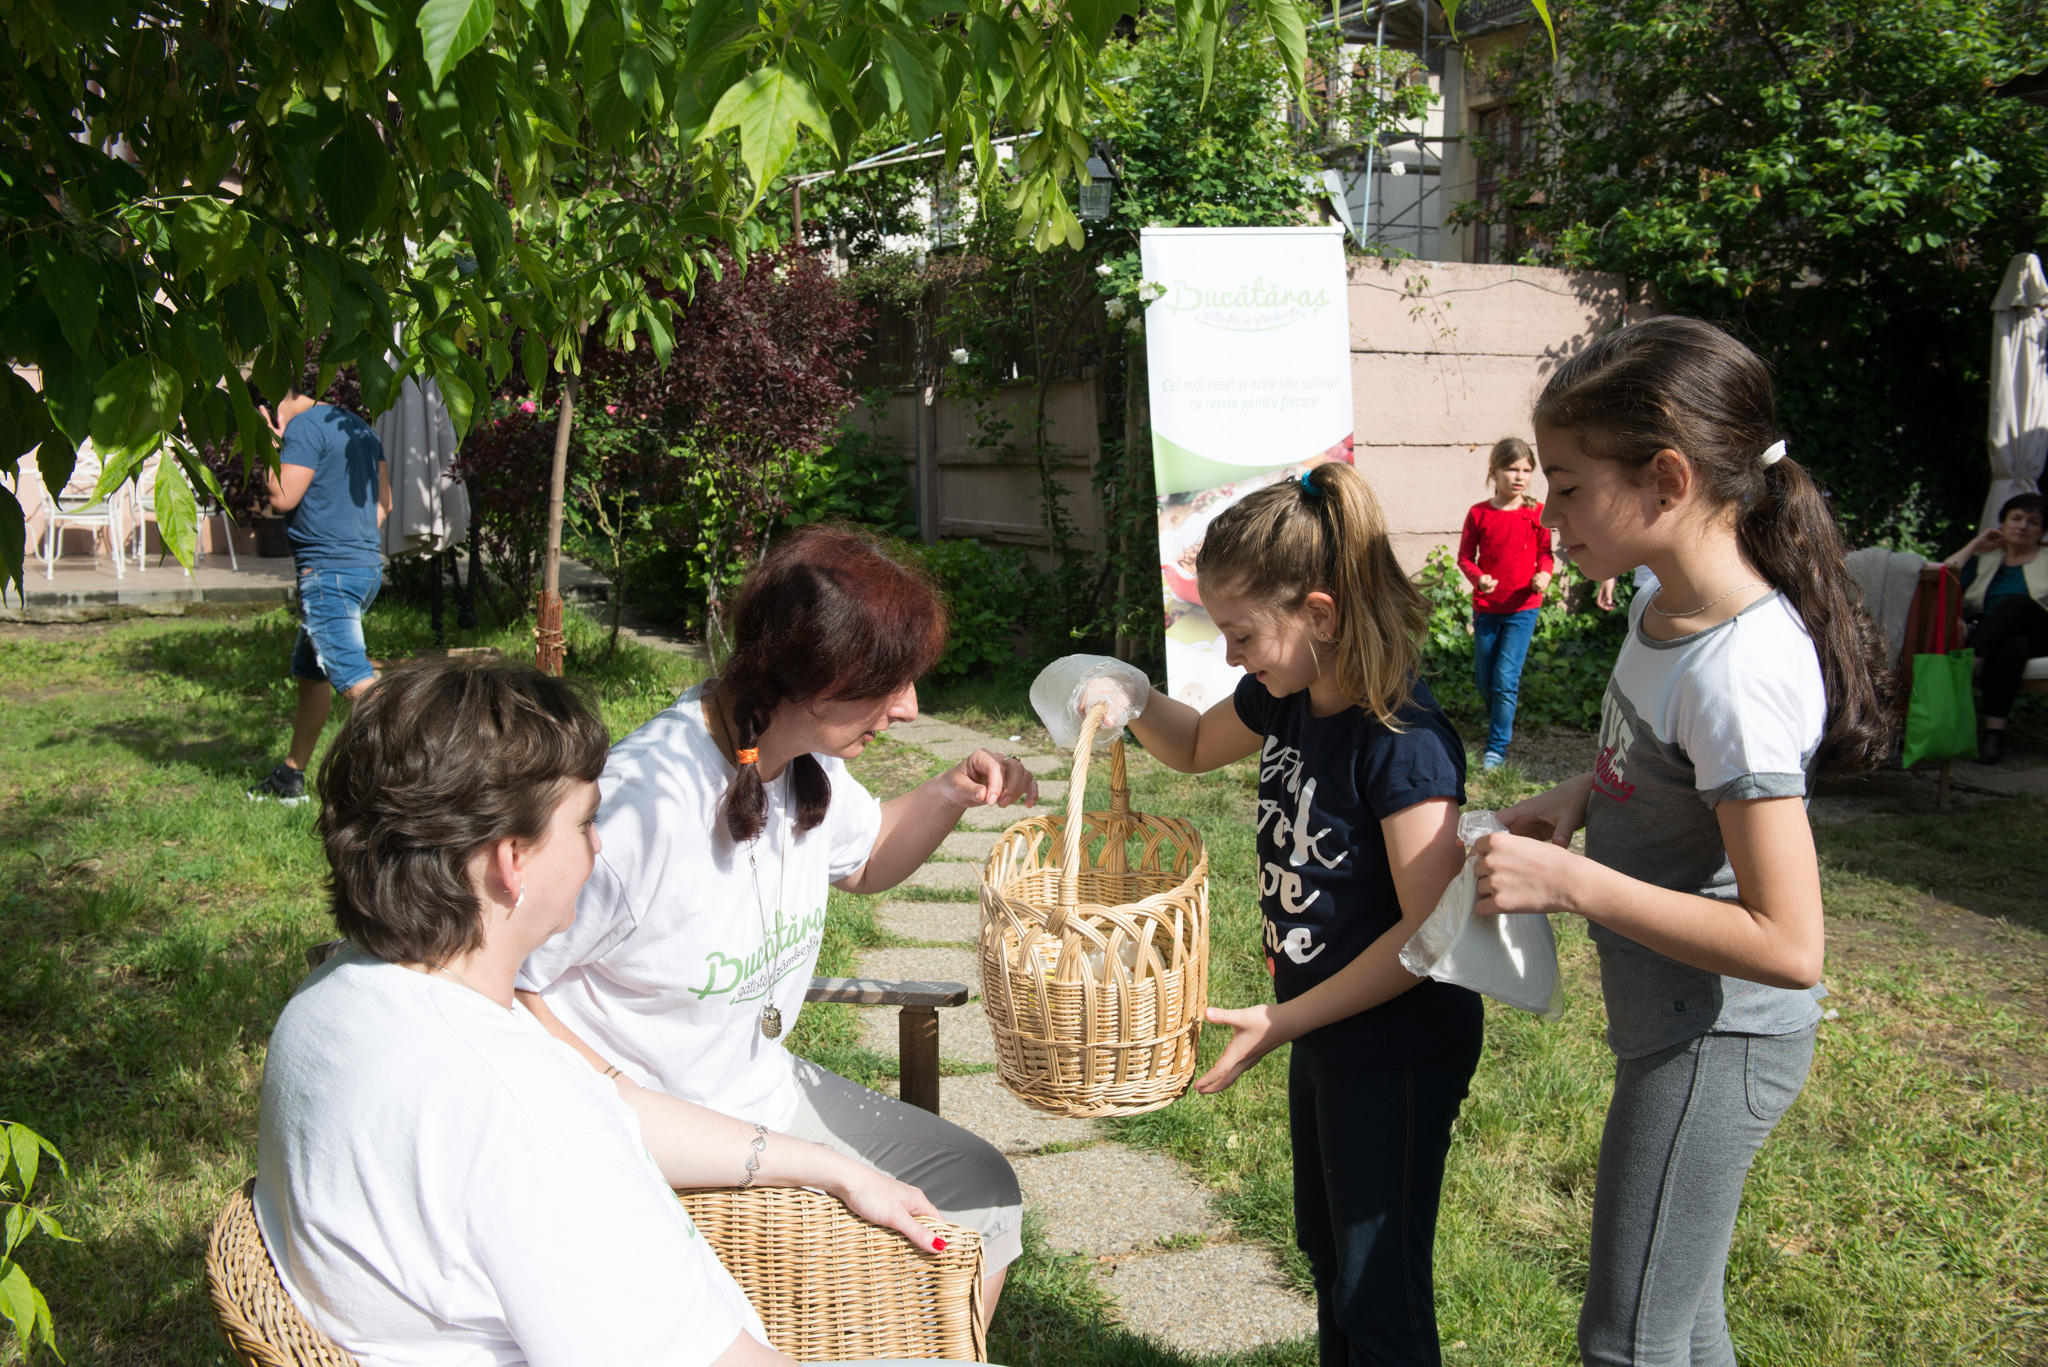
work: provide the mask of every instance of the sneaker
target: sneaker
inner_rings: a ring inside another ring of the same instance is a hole
[[[2003,729],[1986,727],[1979,744],[1978,763],[1989,766],[1998,764],[2002,760],[2003,740]]]
[[[1482,757],[1482,772],[1491,772],[1502,767],[1506,763],[1503,755],[1488,752]]]
[[[285,806],[296,806],[309,801],[304,772],[280,762],[262,782],[248,791],[247,796],[252,802],[273,800]]]

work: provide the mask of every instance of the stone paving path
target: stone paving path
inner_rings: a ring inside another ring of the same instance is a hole
[[[1051,1249],[1093,1257],[1097,1282],[1115,1299],[1127,1329],[1189,1353],[1241,1352],[1315,1331],[1314,1303],[1290,1289],[1272,1252],[1240,1238],[1217,1214],[1210,1193],[1172,1158],[1112,1142],[1095,1123],[1046,1116],[1012,1097],[992,1071],[943,1077],[941,1114],[997,1145],[1015,1164],[1027,1205],[1036,1209]],[[976,957],[979,872],[998,835],[1026,809],[976,809],[877,913],[885,931],[917,947],[868,950],[858,966],[863,977],[951,980],[969,984],[975,994],[966,1006],[939,1011],[941,1059],[955,1065],[994,1065],[993,1039],[980,1003]],[[916,745],[938,758],[958,761],[980,747],[1018,755],[1036,775],[1067,773],[1069,757],[1023,751],[1017,743],[942,722],[922,720],[890,729],[880,743]],[[864,1010],[863,1037],[869,1047],[893,1056],[898,1043],[894,1009]],[[1064,804],[1067,782],[1041,776],[1040,804]]]

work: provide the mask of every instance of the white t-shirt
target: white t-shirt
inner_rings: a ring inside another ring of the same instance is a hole
[[[266,1245],[290,1296],[318,1329],[369,1367],[582,1367],[595,1363],[693,1367],[714,1361],[743,1332],[767,1341],[759,1317],[684,1212],[643,1147],[636,1117],[609,1084],[522,1008],[506,1009],[460,984],[392,965],[351,947],[311,974],[285,1008],[269,1043],[263,1079],[255,1210]]]
[[[785,1042],[798,1017],[823,938],[829,884],[863,867],[880,833],[880,805],[834,758],[819,757],[831,785],[831,804],[822,825],[798,836],[788,770],[767,786],[767,819],[761,836],[737,849],[723,827],[721,802],[735,771],[719,749],[703,717],[700,686],[614,747],[600,781],[602,850],[579,899],[575,923],[528,958],[518,985],[540,993],[565,1025],[642,1085],[772,1129],[785,1129],[795,1116],[797,1093]],[[761,1033],[763,1006],[778,1007],[785,1028],[775,1041]]]
[[[1650,595],[1643,592],[1631,604],[1630,633],[1618,657],[1605,697],[1586,828],[1587,857],[1652,885],[1729,900],[1739,893],[1714,809],[1722,801],[1808,795],[1810,772],[1827,722],[1827,695],[1816,648],[1800,617],[1785,596],[1774,592],[1713,627],[1670,641],[1653,639],[1642,629]],[[1824,988],[1802,991],[1765,986],[1684,965],[1596,923],[1589,930],[1600,951],[1611,1047],[1622,1057],[1637,1058],[1712,1031],[1766,1035],[1787,1034],[1814,1024]]]

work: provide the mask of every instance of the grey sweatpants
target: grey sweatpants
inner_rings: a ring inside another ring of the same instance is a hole
[[[1015,1171],[1000,1151],[970,1131],[921,1109],[852,1082],[807,1060],[795,1059],[793,1068],[799,1094],[797,1113],[787,1130],[792,1136],[824,1145],[918,1188],[948,1221],[981,1231],[985,1273],[993,1275],[1021,1255],[1022,1199]]]
[[[1725,1320],[1723,1286],[1727,1257],[1748,1170],[1757,1151],[1802,1089],[1812,1062],[1815,1035],[1812,1027],[1782,1036],[1708,1034],[1644,1057],[1617,1060],[1615,1089],[1602,1137],[1593,1213],[1589,1283],[1577,1331],[1581,1356],[1587,1367],[1735,1367],[1736,1358]]]

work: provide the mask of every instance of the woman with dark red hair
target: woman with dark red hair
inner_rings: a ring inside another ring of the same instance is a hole
[[[988,1276],[985,1305],[991,1312],[1008,1263],[1021,1253],[1021,1196],[1011,1167],[996,1148],[958,1126],[790,1055],[783,1043],[801,1008],[824,934],[828,887],[865,895],[889,890],[922,864],[969,807],[1036,800],[1035,782],[1018,761],[981,750],[905,795],[879,804],[845,769],[884,728],[917,718],[915,682],[935,664],[946,640],[946,610],[929,582],[852,529],[813,525],[779,542],[743,584],[733,617],[733,649],[721,677],[705,682],[612,749],[600,782],[602,851],[578,901],[575,923],[527,959],[518,984],[533,1014],[600,1070],[778,1132],[824,1144],[919,1188],[947,1219],[982,1230]]]

